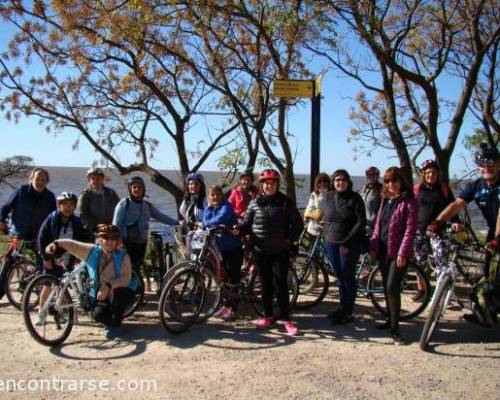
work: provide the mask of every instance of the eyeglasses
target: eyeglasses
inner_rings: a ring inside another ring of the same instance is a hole
[[[328,185],[329,183],[329,182],[325,180],[324,181],[320,181],[319,180],[318,185]]]
[[[384,179],[384,184],[388,184],[392,182],[393,183],[399,183],[400,181],[399,179],[395,178],[393,179]]]
[[[344,178],[336,178],[335,177],[334,182],[345,182],[348,180]]]
[[[493,162],[494,163],[482,163],[478,164],[478,167],[481,168],[492,168],[497,164]]]

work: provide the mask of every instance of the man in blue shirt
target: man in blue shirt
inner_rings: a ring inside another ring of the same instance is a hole
[[[436,236],[442,224],[463,210],[469,202],[475,201],[488,225],[487,242],[487,247],[499,249],[500,245],[500,238],[495,236],[496,227],[500,202],[500,155],[497,147],[488,147],[486,143],[482,143],[475,157],[475,161],[478,166],[481,177],[476,180],[469,183],[466,186],[453,202],[447,206],[427,228],[427,234],[430,236]]]
[[[6,223],[10,215],[9,234],[18,236],[22,239],[32,241],[36,240],[39,229],[42,223],[51,211],[56,210],[56,200],[54,194],[46,188],[49,181],[49,176],[48,171],[42,168],[35,168],[31,173],[29,177],[29,185],[23,185],[12,193],[1,209],[0,216],[0,231],[7,231]]]

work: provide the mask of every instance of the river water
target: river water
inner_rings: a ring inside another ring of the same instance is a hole
[[[88,168],[72,167],[46,167],[50,174],[50,178],[49,189],[57,194],[63,191],[70,191],[78,195],[85,187],[87,182],[85,173]],[[146,191],[149,201],[153,203],[159,210],[175,218],[177,214],[175,200],[168,192],[151,182],[147,175],[140,173],[133,173],[144,178],[147,187]],[[106,171],[106,186],[112,187],[118,194],[122,198],[127,195],[127,176],[121,176],[113,170]],[[308,175],[297,175],[297,187],[296,194],[298,208],[305,208],[309,197],[310,191],[309,192],[310,183]],[[224,174],[217,172],[207,172],[202,173],[208,186],[215,184],[220,184]],[[484,230],[485,226],[477,209],[474,205],[469,207],[471,211],[474,226],[478,229]],[[14,190],[4,184],[0,186],[0,205],[3,204],[9,195]],[[182,178],[178,171],[160,171],[164,174],[176,182],[181,182]],[[365,177],[352,176],[354,190],[358,190],[364,183]],[[26,179],[17,180],[17,185],[26,182]]]

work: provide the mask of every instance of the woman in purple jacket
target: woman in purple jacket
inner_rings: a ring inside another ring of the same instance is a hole
[[[401,304],[400,285],[405,272],[408,260],[413,251],[413,245],[417,227],[418,207],[410,186],[406,181],[400,169],[396,167],[391,167],[384,173],[383,182],[382,201],[371,241],[371,256],[379,261],[383,279],[386,302],[389,313],[389,320],[382,324],[377,326],[378,329],[389,329],[396,345],[405,343],[399,331],[399,319]]]

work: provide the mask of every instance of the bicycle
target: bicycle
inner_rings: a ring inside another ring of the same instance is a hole
[[[435,291],[431,301],[430,309],[421,334],[419,343],[421,350],[426,351],[433,336],[436,331],[440,319],[447,307],[456,285],[460,278],[472,288],[482,278],[476,275],[471,268],[471,265],[480,266],[483,271],[488,261],[488,256],[486,251],[480,246],[478,242],[469,242],[465,245],[462,241],[456,239],[455,233],[448,229],[442,235],[443,239],[449,241],[449,256],[447,266],[440,271],[437,271],[437,279]]]
[[[14,236],[9,239],[8,244],[7,252],[2,258],[2,266],[0,272],[0,284],[1,290],[0,295],[4,293],[11,304],[20,311],[22,307],[22,298],[25,290],[30,281],[40,274],[39,264],[41,263],[33,242],[29,241],[25,241]]]
[[[242,269],[243,274],[239,284],[235,285],[225,282],[225,273],[221,263],[220,253],[215,246],[215,235],[219,232],[228,229],[224,226],[215,226],[198,231],[191,240],[189,260],[175,267],[168,280],[160,298],[159,312],[160,320],[167,331],[174,333],[180,333],[186,331],[196,322],[201,322],[209,318],[219,306],[223,296],[233,300],[242,300],[248,302],[257,314],[263,315],[263,310],[261,304],[260,279],[247,257]],[[298,284],[295,272],[290,268],[288,280],[291,292],[290,299],[290,309],[294,306],[298,293]]]
[[[325,256],[325,242],[322,235],[307,238],[304,244],[305,230],[300,241],[305,245],[306,253],[299,253],[293,263],[299,279],[299,296],[296,306],[299,310],[310,308],[320,303],[328,293],[329,285],[329,275],[335,276],[333,268]],[[429,303],[431,295],[431,287],[427,275],[421,267],[411,260],[407,267],[401,286],[401,320],[411,319],[421,314]],[[358,284],[357,293],[368,297],[378,312],[387,317],[388,313],[386,306],[381,268],[375,263],[370,261],[367,253],[361,255],[356,266],[356,280]],[[424,294],[422,302],[417,302],[412,299],[419,289],[417,283],[420,278],[423,283],[422,290]],[[323,228],[327,224],[322,222]]]
[[[74,324],[77,320],[77,312],[80,308],[86,313],[90,312],[92,308],[89,292],[91,285],[86,263],[82,262],[71,271],[66,271],[62,278],[58,278],[53,275],[43,274],[36,277],[27,286],[23,300],[23,318],[28,331],[33,338],[41,344],[48,346],[58,346],[64,342],[70,334]],[[131,315],[139,305],[141,299],[140,294],[136,292],[132,303],[127,306],[124,314],[124,318]],[[40,304],[40,293],[44,287],[49,287],[49,292],[43,305]],[[132,269],[132,279],[141,280],[136,272]]]

